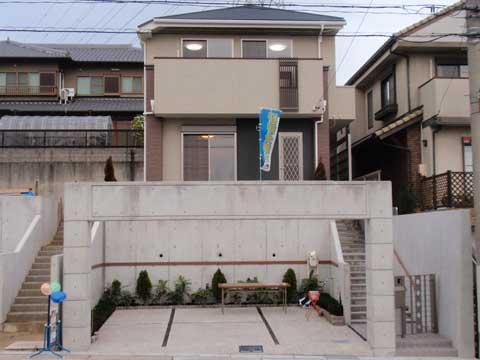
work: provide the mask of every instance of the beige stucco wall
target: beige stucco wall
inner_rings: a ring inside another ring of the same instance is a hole
[[[463,127],[447,128],[445,127],[437,133],[435,138],[436,158],[436,173],[438,174],[446,172],[447,170],[458,171],[463,171],[463,153],[462,136],[470,136],[470,129],[467,127]]]
[[[188,119],[169,118],[163,120],[163,144],[162,148],[163,154],[163,164],[162,168],[164,181],[182,181],[182,140],[181,135],[183,126],[235,126],[235,119],[201,119],[201,120],[192,118]]]
[[[30,62],[28,63],[20,63],[16,64],[12,63],[4,64],[0,64],[0,72],[56,72],[60,69],[57,63],[34,63]]]
[[[165,116],[204,114],[220,115],[225,114],[245,114],[256,115],[261,107],[279,107],[279,89],[278,60],[274,59],[257,60],[235,59],[155,59],[155,102],[154,111],[156,115]],[[314,109],[323,97],[323,69],[321,60],[298,60],[299,114],[309,114],[313,116],[317,114]]]
[[[233,57],[241,58],[241,43],[242,39],[274,39],[291,40],[293,49],[293,57],[300,58],[318,58],[319,50],[319,41],[317,36],[278,36],[264,35],[260,36],[254,35],[209,35],[187,34],[155,34],[151,39],[146,40],[146,51],[145,64],[154,64],[154,57],[180,57],[181,53],[181,47],[182,39],[216,39],[220,38],[233,40]],[[332,45],[335,39],[329,38],[324,38],[322,48],[322,57],[334,58],[334,44],[332,50]]]

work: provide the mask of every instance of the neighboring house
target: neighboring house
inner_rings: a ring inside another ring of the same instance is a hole
[[[112,155],[119,180],[138,180],[143,170],[143,133],[132,130],[132,121],[135,116],[143,113],[143,50],[127,45],[26,44],[7,40],[0,42],[0,174],[0,188],[13,188],[38,187],[39,191],[61,194],[63,190],[63,183],[69,181],[98,181],[103,179],[103,168],[107,158]]]
[[[130,128],[132,117],[143,112],[143,50],[127,45],[40,44],[26,44],[8,40],[0,42],[0,115],[107,115],[112,117],[114,128]]]
[[[420,207],[428,208],[468,206],[472,199],[472,173],[469,90],[466,37],[456,36],[437,36],[429,34],[447,33],[457,34],[466,32],[465,15],[461,1],[395,34],[354,74],[347,84],[355,87],[357,118],[349,127],[353,143],[352,148],[353,178],[392,180],[394,203],[398,203],[398,197],[402,189],[409,187],[416,195]]]
[[[146,180],[259,180],[258,117],[261,108],[279,108],[283,111],[277,144],[274,149],[271,172],[261,175],[264,180],[312,180],[317,163],[321,160],[329,173],[330,127],[332,132],[354,119],[353,89],[335,87],[335,34],[346,24],[342,18],[249,5],[242,6],[155,18],[139,26],[138,31],[145,50],[146,112]]]

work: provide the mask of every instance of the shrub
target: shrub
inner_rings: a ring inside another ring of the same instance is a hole
[[[101,298],[92,311],[92,335],[101,328],[101,327],[105,322],[112,314],[115,310],[116,307],[114,302],[112,300],[108,291],[105,291]]]
[[[300,288],[302,294],[306,294],[309,291],[316,291],[321,290],[321,287],[319,281],[317,277],[313,275],[313,269],[310,273],[308,278],[302,280]]]
[[[211,288],[213,295],[217,302],[221,302],[221,292],[218,287],[218,284],[222,283],[226,283],[227,281],[224,275],[219,268],[214,274],[212,280]]]
[[[322,308],[327,311],[331,314],[337,316],[343,316],[343,306],[341,302],[341,297],[339,302],[327,293],[322,293],[319,300],[318,305]]]
[[[147,270],[142,270],[144,271],[141,271],[137,280],[136,289],[136,293],[138,297],[142,300],[144,304],[151,298],[152,283],[151,282]]]
[[[186,301],[186,297],[188,296],[188,292],[190,288],[190,281],[188,280],[184,277],[180,275],[175,283],[175,287],[174,291],[169,294],[169,297],[172,302],[176,304],[184,304]]]
[[[410,188],[405,186],[399,192],[397,196],[397,201],[396,201],[398,208],[398,212],[400,215],[414,213],[417,206],[417,199],[415,194]]]
[[[106,161],[105,167],[104,170],[105,176],[104,181],[108,182],[112,182],[117,181],[115,177],[114,170],[113,161],[111,155]]]
[[[323,180],[327,180],[326,172],[325,167],[323,163],[321,158],[320,157],[319,162],[314,174],[314,180],[318,180],[322,181]]]
[[[290,286],[287,290],[287,302],[292,303],[296,302],[297,290],[297,284],[295,271],[293,269],[289,268],[285,273],[282,281],[289,284]]]
[[[212,302],[212,297],[213,297],[211,289],[208,288],[204,289],[200,288],[202,289],[199,289],[191,295],[192,303],[198,305],[204,305],[208,304]]]

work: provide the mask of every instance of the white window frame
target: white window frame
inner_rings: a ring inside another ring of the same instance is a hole
[[[237,135],[236,131],[210,131],[207,129],[204,131],[182,131],[181,134],[181,177],[182,181],[186,181],[184,179],[184,135],[233,135],[234,139],[234,179],[230,181],[237,181]],[[209,147],[208,148],[208,162],[209,166],[208,171],[208,181],[214,181],[210,179],[211,175],[210,162],[210,143],[208,143]]]
[[[279,59],[277,58],[273,58],[268,56],[268,54],[269,42],[274,41],[286,41],[290,42],[290,50],[291,48],[290,54],[290,58],[293,58],[294,51],[293,47],[294,43],[293,44],[293,39],[283,38],[276,39],[268,38],[242,38],[240,42],[240,56],[243,60],[243,43],[246,41],[265,41],[266,43],[266,55],[267,55],[266,59]]]
[[[209,52],[208,41],[211,40],[219,40],[217,39],[226,40],[230,40],[232,46],[231,47],[231,58],[234,58],[234,39],[232,38],[215,38],[209,37],[211,38],[181,38],[180,55],[181,58],[184,58],[183,50],[184,48],[184,42],[187,41],[206,41],[207,43],[207,50],[206,48],[207,55],[206,59],[210,58],[211,59],[215,59],[215,57],[211,57],[209,56]],[[185,58],[188,59],[196,59],[194,58]]]
[[[303,149],[303,132],[279,132],[278,134],[279,148],[278,152],[279,160],[279,180],[286,181],[284,178],[284,174],[282,170],[284,168],[283,163],[284,163],[283,152],[282,150],[283,148],[284,137],[295,137],[299,138],[299,172],[300,178],[297,180],[290,180],[293,181],[302,181],[304,178],[304,172]]]

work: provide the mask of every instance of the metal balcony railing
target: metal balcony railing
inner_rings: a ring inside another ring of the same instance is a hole
[[[0,96],[40,96],[38,95],[45,96],[52,96],[57,95],[57,86],[31,86],[15,85],[13,86],[0,86]]]
[[[144,143],[143,132],[135,130],[120,130],[0,130],[0,147],[3,148],[142,148]]]
[[[420,198],[422,207],[425,210],[429,210],[441,208],[472,208],[473,206],[474,189],[473,182],[473,172],[458,172],[448,171],[444,173],[425,178],[421,182],[421,194]]]

